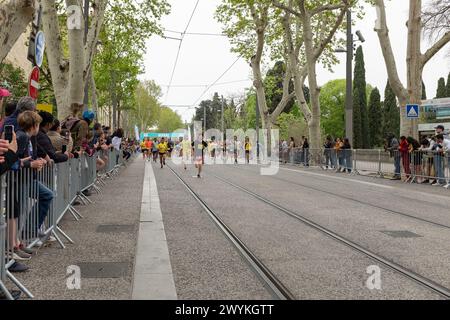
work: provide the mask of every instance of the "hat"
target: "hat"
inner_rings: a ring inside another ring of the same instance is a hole
[[[6,89],[0,88],[0,98],[5,97],[7,97],[11,95],[9,91]]]
[[[95,116],[94,112],[93,112],[89,110],[85,111],[84,111],[82,116],[83,118],[83,119],[91,121],[94,120]]]
[[[445,127],[442,125],[439,125],[433,129],[438,129],[445,130]]]

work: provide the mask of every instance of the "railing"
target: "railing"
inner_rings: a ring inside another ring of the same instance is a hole
[[[323,169],[333,169],[337,171],[345,171],[355,174],[366,174],[378,177],[383,177],[390,176],[398,178],[402,178],[405,182],[415,182],[422,183],[427,181],[431,183],[438,183],[445,186],[450,180],[450,152],[445,153],[437,151],[425,150],[419,150],[408,152],[375,150],[349,149],[340,150],[330,149],[307,149],[293,148],[295,149],[280,152],[280,162],[309,167],[319,167]]]
[[[124,163],[120,152],[107,150],[90,157],[83,155],[77,159],[71,159],[67,162],[46,166],[40,172],[32,169],[22,169],[18,171],[10,171],[1,176],[0,193],[0,292],[4,293],[8,299],[13,299],[4,284],[7,278],[13,282],[17,287],[29,297],[33,298],[32,293],[7,270],[15,263],[14,249],[17,244],[23,244],[28,250],[40,244],[52,235],[64,250],[65,245],[62,238],[73,244],[72,239],[60,228],[59,223],[69,211],[77,222],[83,216],[74,208],[73,204],[78,201],[84,204],[93,202],[83,194],[88,190],[93,190],[100,193],[100,185],[106,185],[105,180],[114,178],[118,174],[120,166]],[[103,157],[108,160],[103,171],[97,173],[96,166],[97,157]],[[45,217],[41,214],[47,210],[45,206],[49,206],[48,213]]]

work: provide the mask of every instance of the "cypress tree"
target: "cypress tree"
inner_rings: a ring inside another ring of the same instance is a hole
[[[383,105],[383,126],[382,124],[383,131],[383,135],[385,136],[390,133],[394,134],[398,138],[400,134],[400,114],[399,109],[397,103],[397,99],[388,81],[386,86],[385,93],[385,99]]]
[[[382,114],[381,99],[380,94],[378,88],[374,88],[371,93],[369,101],[369,124],[370,148],[381,146],[383,142],[382,125],[383,120]]]
[[[362,148],[366,149],[370,147],[370,141],[368,123],[367,100],[364,57],[362,47],[363,46],[359,46],[356,52],[354,78],[353,93],[354,127],[354,148]]]
[[[447,97],[450,97],[450,74],[449,72],[447,80],[446,89]]]
[[[427,98],[425,83],[424,83],[422,79],[422,95],[421,99],[424,100],[428,99]]]
[[[437,89],[436,98],[445,98],[447,95],[447,90],[445,82],[445,79],[443,77],[438,80],[438,85]]]

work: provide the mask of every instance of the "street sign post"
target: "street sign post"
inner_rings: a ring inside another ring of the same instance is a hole
[[[35,41],[35,56],[34,54],[35,65],[39,67],[39,69],[42,65],[44,57],[45,43],[45,36],[43,31],[39,31],[36,36]]]
[[[30,75],[29,79],[28,90],[29,96],[35,100],[37,100],[40,86],[39,85],[40,71],[38,67],[34,67]]]
[[[415,104],[409,104],[407,105],[406,106],[406,114],[408,119],[418,119],[419,117],[419,113],[420,113],[419,109],[419,105]]]

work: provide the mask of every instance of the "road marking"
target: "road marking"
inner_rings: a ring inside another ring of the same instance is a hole
[[[380,184],[362,181],[351,179],[340,177],[336,177],[324,174],[315,173],[298,170],[280,167],[280,169],[289,171],[293,171],[302,174],[306,174],[325,177],[327,178],[347,181],[378,187],[397,191],[405,195],[414,195],[412,194],[420,195],[427,198],[434,197],[434,198],[449,201],[450,197],[441,195],[432,194],[414,190],[406,190],[406,189],[394,186],[388,186]]]
[[[152,165],[145,161],[145,172],[142,199],[138,239],[134,272],[132,295],[132,300],[176,300],[177,297],[166,236],[165,232],[157,187]]]
[[[387,186],[375,183],[368,182],[351,179],[349,179],[341,177],[336,177],[324,174],[315,173],[303,171],[292,169],[284,168],[280,167],[280,169],[290,171],[296,172],[302,174],[307,174],[316,176],[320,176],[328,178],[333,179],[344,181],[349,181],[366,185],[378,187],[388,189],[394,189],[394,187],[392,186]]]

